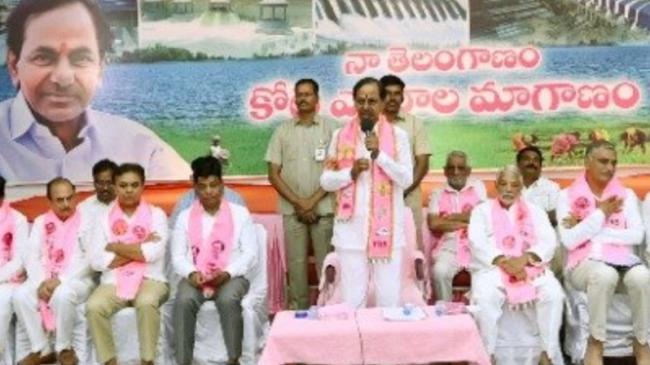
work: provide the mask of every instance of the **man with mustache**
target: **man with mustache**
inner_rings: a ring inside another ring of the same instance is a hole
[[[118,167],[116,163],[108,159],[104,159],[97,162],[92,169],[93,183],[95,194],[89,197],[79,204],[78,209],[91,217],[95,217],[99,216],[106,211],[115,198],[115,188],[113,180],[113,175]]]
[[[550,221],[553,226],[557,226],[556,211],[557,201],[560,189],[558,184],[541,175],[544,158],[541,151],[537,146],[528,146],[518,151],[516,157],[516,161],[522,175],[524,184],[522,195],[525,199],[532,203],[537,205],[547,212]]]
[[[18,287],[25,279],[25,267],[24,259],[29,251],[29,246],[28,236],[29,228],[27,220],[20,212],[10,207],[9,203],[5,198],[5,190],[6,180],[0,175],[0,359],[4,356],[8,342],[10,325],[13,317],[14,310],[12,300],[15,292]]]
[[[302,79],[297,82],[294,87],[297,116],[281,124],[275,131],[269,143],[265,158],[268,164],[268,176],[269,180],[280,196],[279,209],[283,216],[284,233],[288,272],[289,306],[294,309],[304,309],[309,307],[309,291],[307,270],[308,266],[308,246],[311,241],[315,258],[316,272],[320,275],[322,262],[331,249],[330,241],[332,237],[334,198],[320,187],[319,181],[331,136],[337,125],[333,122],[317,115],[319,85],[313,79]]]
[[[102,74],[113,42],[110,30],[96,2],[91,0],[58,0],[54,1],[20,0],[7,19],[7,70],[18,93],[16,97],[0,103],[0,174],[15,181],[46,181],[56,176],[65,176],[73,180],[90,181],[91,166],[99,160],[109,157],[117,161],[135,161],[143,165],[152,179],[185,179],[189,174],[189,166],[173,149],[147,128],[133,121],[93,110],[89,106],[102,82]]]
[[[559,332],[562,321],[564,294],[561,286],[548,267],[557,244],[556,235],[545,212],[540,208],[521,198],[523,179],[517,167],[510,165],[499,170],[496,181],[497,197],[480,204],[472,211],[469,227],[469,236],[474,265],[472,276],[472,301],[481,307],[477,315],[479,327],[487,350],[494,360],[499,328],[498,324],[505,304],[514,309],[519,309],[530,305],[534,306],[535,318],[541,339],[542,351],[539,364],[564,364],[559,339]]]
[[[411,151],[406,132],[388,122],[382,113],[385,90],[377,79],[368,77],[360,80],[353,86],[353,96],[357,115],[334,133],[328,151],[328,160],[320,180],[324,190],[337,193],[336,219],[332,241],[340,261],[343,300],[356,309],[367,304],[370,281],[370,269],[375,286],[377,306],[393,307],[399,304],[402,251],[405,244],[405,213],[404,190],[412,185],[413,173]]]
[[[255,230],[250,214],[246,208],[240,205],[231,203],[224,198],[223,193],[222,167],[220,161],[212,156],[196,158],[191,165],[194,172],[192,179],[197,198],[189,208],[181,212],[174,229],[172,244],[172,262],[175,273],[182,278],[180,282],[174,303],[173,316],[176,360],[178,365],[191,365],[194,357],[195,332],[198,312],[202,304],[207,300],[214,300],[218,311],[224,340],[228,355],[228,365],[238,364],[242,354],[243,322],[241,301],[249,290],[252,270],[257,260],[257,246]]]
[[[420,187],[421,182],[428,172],[429,168],[429,160],[431,152],[428,140],[428,134],[421,120],[410,114],[403,112],[401,108],[404,101],[404,93],[405,83],[398,77],[394,75],[386,75],[379,79],[386,91],[384,114],[387,120],[394,125],[404,129],[408,134],[410,144],[412,148],[412,155],[414,168],[413,175],[413,181],[411,185],[405,189],[404,194],[407,205],[412,211],[416,228],[417,245],[419,250],[423,251],[422,224],[422,199]]]
[[[632,190],[624,187],[616,175],[617,153],[614,145],[606,141],[599,141],[587,146],[584,162],[585,172],[560,193],[557,210],[561,242],[568,249],[567,278],[575,289],[586,292],[588,305],[590,336],[588,340],[584,361],[585,365],[603,365],[603,344],[606,340],[607,330],[607,316],[613,294],[621,287],[629,294],[633,325],[633,349],[637,365],[650,365],[650,349],[648,345],[648,328],[650,320],[650,272],[634,251],[635,246],[642,243],[644,231],[637,198]]]
[[[29,252],[26,261],[28,279],[17,291],[14,297],[14,305],[18,319],[25,327],[30,343],[30,353],[17,364],[24,365],[35,365],[41,363],[51,363],[57,360],[61,365],[72,365],[80,363],[73,347],[73,333],[76,323],[78,306],[86,301],[94,285],[88,258],[90,244],[87,232],[92,219],[76,208],[75,186],[66,178],[56,178],[47,183],[47,194],[50,210],[35,219],[31,232]],[[55,334],[55,347],[51,347],[48,334]]]
[[[471,171],[467,155],[461,151],[452,151],[447,156],[444,173],[448,181],[444,186],[432,192],[429,204],[428,225],[433,234],[434,240],[433,275],[436,298],[448,301],[452,299],[452,282],[455,275],[460,271],[470,267],[471,256],[467,231],[470,215],[474,207],[487,199],[485,186],[481,181],[473,179],[468,181]]]

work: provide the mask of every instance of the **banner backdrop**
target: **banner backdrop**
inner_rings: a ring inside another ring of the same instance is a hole
[[[650,121],[650,0],[401,0],[99,0],[116,40],[103,74],[103,82],[91,105],[93,109],[139,122],[163,140],[161,150],[171,146],[186,162],[209,151],[212,136],[219,135],[221,145],[231,152],[227,175],[265,175],[264,151],[276,124],[293,115],[293,83],[300,78],[312,78],[321,84],[320,113],[343,123],[354,115],[350,89],[363,76],[399,75],[407,84],[403,109],[423,118],[432,148],[431,168],[441,168],[446,153],[453,149],[466,150],[474,168],[494,168],[513,162],[515,151],[527,145],[538,145],[545,154],[547,168],[581,165],[585,144],[603,138],[617,144],[620,164],[647,164],[650,158],[645,151]],[[1,148],[0,174],[10,177],[15,169],[40,169]],[[12,180],[44,181],[68,169],[60,154],[51,156],[52,171]],[[15,98],[17,92],[4,68],[0,74],[0,100]],[[187,179],[187,166],[180,166],[155,177],[166,179]],[[80,163],[72,176],[79,180],[90,180],[89,166]],[[7,129],[14,123],[5,108],[0,110],[0,128]],[[177,164],[169,152],[157,164]],[[5,1],[2,20],[16,1]],[[106,149],[104,157],[129,160]],[[112,148],[121,148],[119,138]]]

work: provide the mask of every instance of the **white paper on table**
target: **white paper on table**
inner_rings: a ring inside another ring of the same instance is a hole
[[[423,308],[419,307],[414,307],[408,315],[404,313],[404,307],[391,307],[389,308],[382,308],[382,312],[384,320],[393,321],[418,321],[424,319],[427,315]]]

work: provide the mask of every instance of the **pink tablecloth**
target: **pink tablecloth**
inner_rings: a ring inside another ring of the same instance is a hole
[[[285,305],[285,283],[286,263],[284,251],[284,240],[282,216],[278,214],[252,214],[254,223],[259,223],[263,225],[267,232],[267,263],[268,295],[269,313],[275,313],[284,309]]]
[[[428,317],[422,321],[408,322],[389,322],[383,319],[381,309],[375,308],[356,311],[363,345],[364,364],[425,364],[433,362],[469,362],[470,364],[489,365],[489,358],[486,352],[476,325],[474,321],[470,315],[452,315],[439,317],[434,314],[433,307],[427,307]]]
[[[360,339],[355,319],[325,321],[305,319],[295,319],[293,311],[285,311],[277,313],[274,320],[261,357],[257,365],[276,365],[292,363],[319,364],[362,364]]]
[[[489,365],[489,358],[485,350],[475,323],[469,315],[461,315],[437,317],[433,313],[433,307],[427,307],[428,317],[422,321],[410,322],[390,322],[383,319],[380,308],[363,309],[356,311],[356,320],[320,321],[294,318],[294,312],[281,312],[276,315],[259,364],[264,365],[277,365],[291,363],[320,364],[425,364],[433,362],[469,362],[470,364]]]

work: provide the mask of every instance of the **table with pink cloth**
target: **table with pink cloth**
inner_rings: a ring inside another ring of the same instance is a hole
[[[489,360],[476,325],[469,314],[441,316],[435,316],[433,307],[426,307],[428,316],[420,321],[406,322],[384,321],[380,307],[356,310],[356,319],[326,321],[322,320],[295,319],[294,312],[287,311],[278,313],[273,323],[259,365],[273,365],[297,363],[314,364],[425,364],[433,362],[469,362],[470,364],[489,365]]]
[[[268,308],[270,313],[275,313],[285,309],[285,284],[286,264],[284,246],[284,239],[282,215],[278,214],[252,214],[253,221],[263,225],[267,232],[267,260],[268,294]]]

